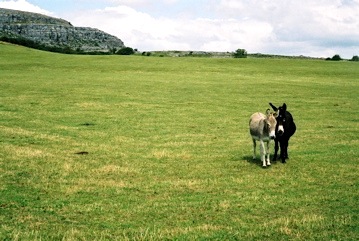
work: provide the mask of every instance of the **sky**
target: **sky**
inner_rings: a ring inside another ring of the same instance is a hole
[[[54,17],[65,19],[78,27],[91,27],[96,28],[118,37],[129,47],[142,51],[171,50],[206,51],[225,51],[233,52],[238,49],[246,49],[248,53],[258,53],[297,56],[301,55],[315,57],[331,57],[338,53],[342,58],[350,59],[355,55],[359,55],[359,0],[211,0],[65,0],[0,0],[0,8],[6,8],[40,13]]]

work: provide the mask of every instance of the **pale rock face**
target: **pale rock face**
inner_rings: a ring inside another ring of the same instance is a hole
[[[69,22],[62,19],[54,18],[39,14],[0,8],[0,37],[4,36],[9,37],[19,37],[30,40],[48,47],[65,48],[69,48],[73,50],[79,50],[83,52],[113,52],[113,50],[125,47],[123,42],[118,38],[97,29],[82,27],[74,27]]]

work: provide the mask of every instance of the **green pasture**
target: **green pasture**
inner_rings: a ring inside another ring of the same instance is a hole
[[[345,61],[337,62],[318,60],[278,59],[182,58],[131,56],[89,56],[56,54],[0,43],[0,240],[357,240],[359,235],[359,114],[359,63]],[[252,161],[252,143],[247,125],[251,114],[258,111],[265,112],[269,101],[279,106],[285,101],[297,125],[297,132],[290,141],[288,163],[273,162],[271,167],[263,169],[260,160]]]

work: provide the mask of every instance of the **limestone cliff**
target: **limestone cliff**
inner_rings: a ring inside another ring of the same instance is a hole
[[[111,53],[124,47],[124,43],[116,37],[94,28],[80,27],[75,27],[69,22],[65,20],[51,17],[40,14],[14,10],[0,8],[0,38],[7,39],[14,39],[19,38],[31,41],[39,45],[52,49],[69,49],[75,52],[107,52]]]

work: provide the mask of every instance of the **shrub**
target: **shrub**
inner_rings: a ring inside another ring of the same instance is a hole
[[[142,52],[142,56],[150,56],[151,54],[151,52]]]
[[[237,49],[235,53],[233,54],[234,58],[247,58],[247,51],[244,49]]]
[[[359,61],[359,57],[356,55],[355,57],[354,55],[350,61],[353,61],[358,62]]]
[[[340,57],[341,56],[337,54],[335,55],[331,58],[327,58],[326,60],[337,61],[339,61],[343,59]]]
[[[135,53],[135,52],[132,48],[128,47],[123,47],[125,48],[120,48],[122,49],[118,50],[116,54],[123,55],[131,55]]]
[[[332,59],[334,61],[339,61],[343,59],[341,58],[340,55],[337,54],[333,56]]]

